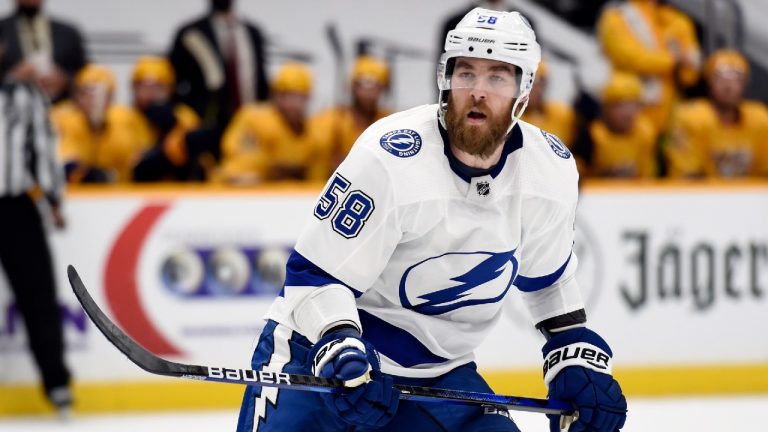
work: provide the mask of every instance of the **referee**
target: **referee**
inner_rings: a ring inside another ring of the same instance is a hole
[[[60,207],[64,176],[56,154],[56,141],[48,116],[49,101],[33,83],[12,82],[6,79],[0,83],[0,262],[10,284],[17,307],[23,317],[31,351],[41,375],[46,397],[62,414],[67,414],[71,405],[70,374],[64,363],[64,348],[62,324],[58,305],[52,268],[52,261],[42,218],[34,199],[44,196],[48,203],[54,224],[59,228],[65,226]]]

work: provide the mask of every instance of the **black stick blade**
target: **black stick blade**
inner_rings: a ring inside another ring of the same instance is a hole
[[[177,377],[183,375],[208,375],[204,368],[171,362],[157,357],[135,341],[109,319],[92,298],[74,267],[69,264],[67,271],[70,284],[78,300],[91,320],[107,339],[134,363],[146,371],[157,374]]]

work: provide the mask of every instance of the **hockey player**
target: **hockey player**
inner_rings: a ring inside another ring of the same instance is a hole
[[[237,112],[224,134],[222,142],[222,160],[219,179],[234,184],[249,184],[291,180],[323,182],[328,174],[328,154],[321,138],[321,129],[312,121],[307,118],[307,111],[311,97],[312,75],[308,66],[302,63],[290,62],[281,66],[271,83],[271,102],[245,105]]]
[[[709,90],[709,97],[693,100],[679,106],[674,120],[670,141],[665,150],[670,177],[690,177],[729,178],[768,175],[768,110],[762,101],[744,99],[744,93],[749,77],[749,64],[742,54],[733,50],[720,50],[712,54],[707,60],[705,74]]]
[[[115,77],[111,70],[101,65],[91,64],[83,68],[75,77],[72,99],[59,102],[51,111],[51,119],[60,139],[59,146],[60,157],[65,166],[67,182],[74,183],[124,182],[130,180],[130,169],[139,156],[142,149],[138,144],[130,108],[114,104],[112,100],[115,89]]]
[[[184,104],[171,99],[175,85],[174,69],[166,58],[155,56],[143,56],[136,61],[131,78],[133,101],[134,128],[141,146],[141,158],[133,168],[133,180],[139,182],[170,180],[184,180],[197,179],[191,173],[197,171],[201,163],[199,153],[187,151],[189,146],[186,140],[187,133],[199,127],[200,119],[193,109]]]
[[[541,56],[532,28],[520,14],[475,8],[447,36],[438,74],[439,104],[417,107],[382,119],[366,130],[328,182],[288,262],[284,289],[271,307],[252,361],[252,368],[335,377],[347,383],[345,392],[315,393],[250,387],[246,390],[238,424],[238,431],[520,431],[505,411],[445,404],[400,401],[392,383],[486,392],[492,391],[477,371],[472,353],[500,317],[503,297],[520,290],[535,324],[548,339],[543,347],[545,379],[551,397],[571,402],[580,414],[571,431],[618,431],[624,424],[627,403],[611,373],[612,353],[604,339],[585,327],[586,315],[574,276],[577,260],[572,251],[578,177],[572,155],[557,137],[519,120]],[[557,419],[551,419],[551,430],[560,430]]]
[[[592,121],[583,132],[574,146],[574,153],[583,163],[580,172],[582,178],[587,176],[618,178],[654,178],[657,170],[656,156],[658,135],[651,120],[642,112],[642,82],[637,76],[624,72],[616,71],[603,89],[601,98],[602,108],[601,117]]]
[[[521,119],[542,129],[549,131],[560,138],[570,148],[572,148],[576,129],[576,117],[574,109],[570,105],[557,101],[545,99],[545,93],[549,79],[548,69],[547,64],[542,61],[539,65],[536,77],[536,82],[531,91],[529,97],[529,102],[525,112]]]
[[[332,173],[347,154],[360,135],[374,122],[390,114],[391,111],[381,106],[382,100],[389,85],[389,68],[385,62],[370,56],[362,56],[357,58],[351,71],[350,84],[351,100],[349,105],[340,105],[334,106],[317,114],[314,119],[322,133],[322,137],[331,155],[331,166],[328,174]]]

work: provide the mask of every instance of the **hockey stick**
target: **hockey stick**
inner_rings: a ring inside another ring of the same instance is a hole
[[[339,33],[335,23],[328,23],[325,28],[325,34],[330,46],[334,61],[334,81],[333,85],[334,93],[333,97],[335,105],[339,106],[343,105],[346,98],[346,68],[344,51]]]
[[[190,365],[168,361],[153,354],[137,343],[108,318],[91,297],[74,267],[69,265],[67,270],[70,283],[76,296],[91,320],[107,339],[134,363],[146,371],[154,374],[203,381],[209,381],[330,393],[341,390],[343,386],[340,380],[288,373]],[[477,404],[514,410],[563,415],[572,414],[573,408],[570,404],[555,400],[539,399],[467,391],[400,385],[394,385],[400,393],[400,399],[425,402],[440,402],[467,405]]]

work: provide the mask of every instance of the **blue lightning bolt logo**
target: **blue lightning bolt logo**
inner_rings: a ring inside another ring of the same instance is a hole
[[[408,269],[401,280],[400,287],[400,294],[401,302],[405,307],[427,315],[436,315],[448,312],[462,307],[480,304],[497,302],[503,298],[511,286],[518,269],[518,263],[513,251],[497,253],[477,253],[489,256],[464,274],[448,279],[459,284],[421,295],[416,298],[427,301],[414,305],[410,302],[405,291],[406,280],[411,270],[428,261],[452,254],[447,254],[426,260]],[[488,298],[477,298],[478,293],[472,290],[492,282],[502,276],[511,262],[512,268],[512,273],[503,290],[499,295]],[[468,296],[472,297],[465,300],[461,300]],[[477,255],[475,254],[463,254],[467,255]]]
[[[413,145],[414,141],[411,137],[397,137],[399,138],[390,139],[388,142],[391,144],[411,145]]]

